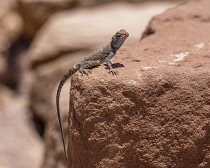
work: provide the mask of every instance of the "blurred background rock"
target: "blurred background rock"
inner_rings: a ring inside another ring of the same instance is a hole
[[[55,94],[58,83],[62,76],[72,65],[95,49],[108,43],[115,32],[123,28],[129,32],[130,36],[126,43],[127,44],[139,41],[143,32],[149,21],[154,16],[162,12],[183,2],[174,0],[162,1],[136,0],[73,0],[0,0],[0,110],[0,168],[40,168],[65,167],[64,163],[63,150],[60,136],[55,107]],[[61,107],[63,123],[66,131],[68,126],[67,118],[68,108],[68,95],[63,94],[68,92],[70,84],[66,84],[61,99]]]

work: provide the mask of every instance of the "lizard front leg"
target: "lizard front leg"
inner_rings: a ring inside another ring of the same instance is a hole
[[[106,61],[107,64],[109,68],[109,73],[113,73],[111,74],[116,75],[120,72],[118,72],[117,69],[112,68],[111,62],[110,61]]]
[[[113,73],[111,74],[116,75],[119,73],[116,68],[115,70],[112,66],[112,62],[109,60],[115,55],[112,51],[107,58],[106,57],[105,61],[107,64],[109,68],[109,73]]]

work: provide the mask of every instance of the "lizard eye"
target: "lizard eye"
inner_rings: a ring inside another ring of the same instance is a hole
[[[118,33],[117,38],[121,38],[121,35],[119,34]]]

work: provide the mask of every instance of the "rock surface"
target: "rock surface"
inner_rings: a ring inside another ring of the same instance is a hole
[[[105,66],[93,69],[92,75],[87,76],[75,75],[72,79],[72,85],[70,95],[70,110],[69,149],[70,167],[117,167],[121,168],[128,167],[142,167],[166,168],[170,167],[183,168],[190,168],[194,167],[205,168],[210,167],[210,79],[210,15],[209,11],[210,3],[208,0],[201,0],[187,3],[170,10],[161,15],[154,17],[145,31],[143,35],[143,39],[138,43],[128,45],[119,50],[118,54],[114,58],[115,66],[119,72],[119,76],[111,76]]]

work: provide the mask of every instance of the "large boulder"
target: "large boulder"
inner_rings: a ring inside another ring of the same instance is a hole
[[[210,167],[210,85],[210,55],[209,50],[210,32],[209,11],[210,1],[206,0],[194,1],[179,6],[153,18],[145,32],[144,37],[139,43],[131,44],[121,48],[118,53],[113,59],[114,67],[118,69],[120,75],[116,76],[109,75],[107,69],[103,65],[98,68],[93,69],[92,74],[88,76],[77,74],[72,78],[70,96],[70,109],[69,119],[70,123],[69,134],[69,148],[70,168],[87,167],[143,167],[166,168],[170,167],[183,168],[190,168],[194,167],[205,168]]]

